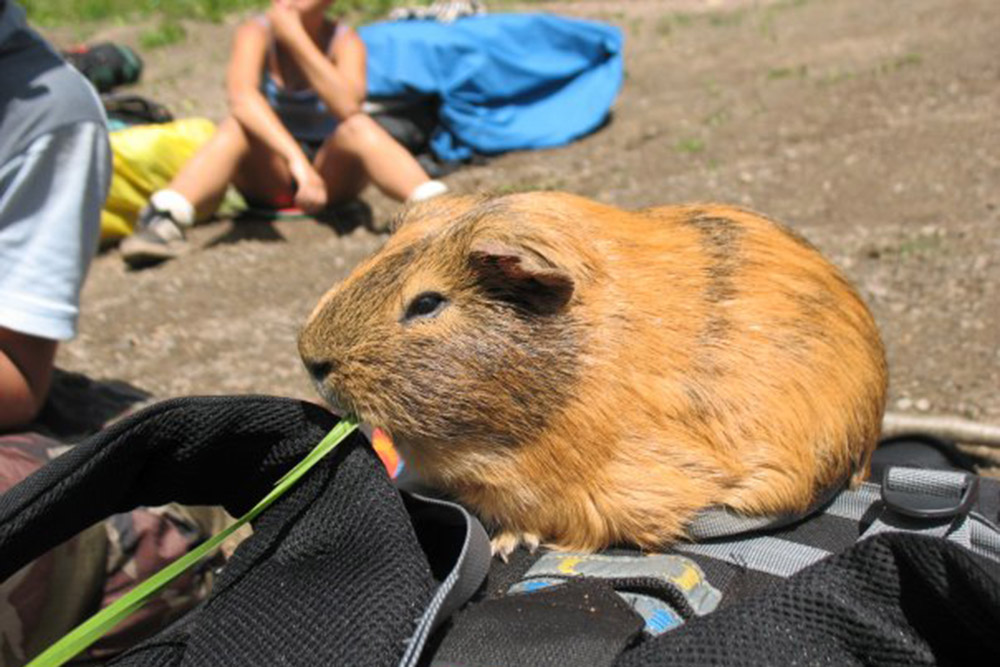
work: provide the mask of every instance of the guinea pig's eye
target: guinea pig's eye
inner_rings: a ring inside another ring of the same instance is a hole
[[[447,305],[448,301],[444,296],[436,292],[423,292],[415,297],[409,304],[404,315],[404,320],[409,320],[421,317],[431,317],[435,316]]]

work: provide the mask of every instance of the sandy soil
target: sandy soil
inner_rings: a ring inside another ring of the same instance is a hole
[[[710,200],[743,204],[791,224],[825,251],[857,285],[881,325],[891,367],[890,409],[915,413],[944,413],[1000,423],[1000,128],[1000,64],[995,47],[1000,21],[994,0],[786,0],[768,3],[679,0],[630,2],[555,2],[537,9],[610,22],[625,30],[627,79],[608,126],[563,149],[508,154],[445,178],[456,192],[563,189],[623,207]],[[113,248],[96,259],[84,294],[80,336],[60,349],[58,366],[96,381],[97,390],[149,400],[191,394],[260,393],[315,397],[295,352],[296,331],[320,295],[385,240],[366,228],[301,221],[238,223],[223,219],[198,228],[191,234],[197,250],[176,261],[141,272],[127,271]],[[144,53],[147,71],[136,91],[166,103],[179,115],[203,115],[218,120],[225,112],[221,83],[234,19],[221,24],[189,24],[185,43]],[[96,29],[87,39],[113,39],[137,46],[141,24]],[[390,217],[398,206],[372,190],[363,195],[378,221]],[[49,35],[66,43],[75,33],[65,29]]]

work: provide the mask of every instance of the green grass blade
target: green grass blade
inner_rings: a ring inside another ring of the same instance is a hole
[[[78,626],[30,662],[27,667],[58,667],[84,650],[134,612],[141,608],[147,601],[185,571],[211,553],[236,530],[255,518],[290,488],[309,470],[357,428],[358,424],[354,418],[345,416],[306,457],[281,478],[267,495],[233,524],[139,584],[125,595]]]
[[[338,423],[305,458],[275,483],[275,488],[286,483],[292,484],[319,460],[323,458],[344,439],[357,428],[358,424],[357,420],[351,416],[343,417]]]

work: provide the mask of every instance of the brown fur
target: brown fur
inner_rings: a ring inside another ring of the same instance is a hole
[[[502,530],[500,544],[543,541],[562,548],[595,549],[619,542],[655,549],[681,537],[696,511],[716,504],[754,515],[803,510],[828,486],[865,476],[883,412],[887,379],[883,350],[873,318],[849,283],[810,244],[760,215],[720,205],[664,207],[630,213],[566,194],[534,193],[492,198],[442,198],[410,208],[384,248],[320,300],[301,335],[300,351],[325,397],[390,432],[406,460],[425,481],[452,493]],[[450,303],[434,317],[402,320],[412,299],[427,290],[442,293]]]

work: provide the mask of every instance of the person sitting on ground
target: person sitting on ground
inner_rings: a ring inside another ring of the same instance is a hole
[[[111,156],[104,113],[95,91],[77,71],[65,63],[42,37],[26,25],[24,10],[11,2],[0,0],[0,433],[28,425],[40,412],[49,391],[58,342],[76,335],[81,287],[98,247],[101,210],[111,179]]]
[[[214,212],[231,182],[251,204],[282,208],[294,205],[310,213],[355,198],[370,182],[396,201],[418,201],[446,192],[446,185],[429,177],[413,156],[361,109],[366,95],[366,48],[356,31],[325,15],[333,0],[274,0],[268,12],[245,22],[237,31],[227,75],[230,116],[220,123],[215,134],[188,162],[165,189],[154,193],[139,217],[137,232],[123,241],[120,248],[124,261],[136,267],[173,258],[186,248],[183,228]]]

